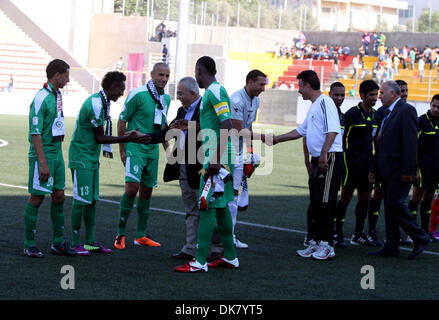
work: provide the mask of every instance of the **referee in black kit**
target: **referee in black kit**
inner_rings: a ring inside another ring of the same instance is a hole
[[[439,179],[439,94],[435,94],[431,100],[430,109],[424,114],[419,117],[418,128],[418,150],[417,157],[418,171],[417,180],[414,185],[412,197],[408,205],[409,210],[416,216],[420,203],[420,212],[421,226],[423,230],[429,234],[429,224],[430,220],[432,203],[435,191],[438,187]]]
[[[371,193],[372,187],[369,177],[370,172],[373,172],[373,142],[377,132],[378,124],[373,107],[376,103],[378,96],[379,86],[372,80],[365,80],[360,85],[359,89],[361,100],[358,105],[351,108],[344,114],[345,122],[345,127],[343,140],[344,150],[344,161],[345,167],[342,182],[342,190],[340,199],[337,204],[336,213],[335,236],[335,246],[340,247],[345,247],[343,239],[343,233],[342,228],[346,211],[356,188],[358,201],[355,210],[356,223],[354,232],[351,240],[351,244],[369,245],[373,246],[377,245],[363,233],[363,230],[368,211],[368,205]]]

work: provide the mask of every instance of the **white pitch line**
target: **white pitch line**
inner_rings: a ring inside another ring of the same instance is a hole
[[[306,232],[299,230],[285,228],[260,224],[241,221],[237,221],[236,223],[239,224],[255,227],[268,229],[287,232],[303,234],[306,234]],[[166,209],[159,208],[155,208],[151,207],[150,210],[161,212],[170,213],[180,215],[185,215],[184,212]],[[24,186],[12,185],[10,184],[0,183],[0,186],[27,190],[28,188]],[[118,205],[121,203],[113,200],[106,199],[100,199],[99,201]],[[423,253],[439,256],[439,252],[425,251]],[[411,251],[411,248],[400,247],[400,250]],[[73,197],[73,195],[65,193],[66,196]],[[346,238],[345,240],[350,240],[350,238]]]
[[[8,145],[8,142],[6,140],[0,139],[0,147],[4,147]]]

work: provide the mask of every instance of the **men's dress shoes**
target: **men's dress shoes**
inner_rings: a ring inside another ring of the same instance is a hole
[[[414,259],[423,252],[428,243],[424,244],[420,243],[415,243],[414,247],[411,253],[409,254],[408,259],[410,260]]]
[[[371,252],[370,251],[369,255],[374,256],[390,257],[391,256],[395,257],[399,256],[399,251],[395,250],[391,250],[384,248],[381,249],[377,251]]]
[[[190,260],[194,258],[194,256],[190,255],[180,251],[181,252],[176,253],[172,255],[171,254],[171,258],[175,259]]]

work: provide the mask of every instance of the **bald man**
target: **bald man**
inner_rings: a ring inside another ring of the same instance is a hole
[[[157,187],[157,178],[159,154],[159,148],[157,144],[149,144],[123,143],[119,145],[121,161],[125,167],[125,191],[120,202],[118,230],[114,246],[120,250],[125,249],[126,227],[129,215],[134,204],[135,196],[139,193],[136,207],[138,215],[134,245],[159,247],[160,244],[146,236],[146,232],[150,211],[150,201],[153,188]],[[151,72],[151,79],[147,84],[131,90],[125,102],[118,121],[118,136],[124,136],[126,131],[136,129],[141,133],[148,134],[160,131],[166,124],[166,118],[171,99],[169,95],[165,94],[164,89],[169,79],[170,69],[166,63],[156,63]],[[167,150],[168,142],[163,142],[163,147]]]

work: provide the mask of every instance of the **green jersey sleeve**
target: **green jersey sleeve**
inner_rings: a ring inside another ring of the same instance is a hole
[[[44,90],[40,90],[35,97],[31,105],[30,109],[29,134],[32,135],[36,134],[41,135],[43,132],[43,128],[45,123],[45,119],[46,107],[45,99],[49,93]]]
[[[208,96],[209,100],[209,104],[212,105],[215,112],[218,118],[221,123],[226,120],[231,118],[230,105],[230,100],[226,91],[225,88],[218,84],[215,83],[209,87],[209,94]]]
[[[96,97],[92,97],[91,100],[92,107],[89,113],[88,117],[89,121],[89,125],[94,128],[97,128],[104,125],[104,119],[105,115],[103,113],[103,105],[102,100],[99,95]]]

